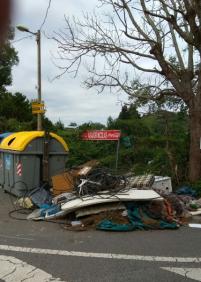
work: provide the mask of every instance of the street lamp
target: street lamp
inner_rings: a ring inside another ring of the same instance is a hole
[[[31,31],[27,28],[23,26],[17,26],[17,29],[22,32],[26,32],[32,34],[36,36],[37,48],[37,69],[38,87],[37,86],[38,94],[38,103],[40,103],[42,102],[41,97],[41,33],[39,29],[37,32],[33,32]],[[37,115],[37,130],[40,131],[42,130],[42,115],[43,114],[39,113]]]

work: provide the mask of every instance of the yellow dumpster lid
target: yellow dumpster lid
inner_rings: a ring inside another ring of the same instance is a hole
[[[44,131],[28,131],[24,132],[18,132],[14,133],[3,139],[3,140],[0,145],[0,149],[9,150],[20,151],[24,151],[27,145],[33,140],[37,138],[44,137],[45,133]],[[68,147],[66,143],[63,138],[54,133],[50,133],[50,136],[55,139],[64,147],[65,151],[68,151]]]

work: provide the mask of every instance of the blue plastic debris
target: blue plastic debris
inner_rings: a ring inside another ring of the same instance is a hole
[[[186,195],[194,197],[198,196],[197,195],[197,194],[195,190],[188,186],[183,186],[179,188],[176,192],[177,195]]]

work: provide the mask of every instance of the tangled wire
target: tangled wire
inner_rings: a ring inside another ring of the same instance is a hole
[[[96,168],[91,172],[84,178],[80,179],[78,185],[75,186],[76,194],[80,197],[88,195],[93,196],[94,196],[103,191],[108,191],[109,194],[115,194],[124,188],[125,188],[126,184],[126,179],[124,176],[120,176],[112,175],[110,171],[108,169],[102,168]]]

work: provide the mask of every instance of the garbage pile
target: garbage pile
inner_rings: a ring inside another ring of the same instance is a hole
[[[18,204],[33,211],[27,216],[28,220],[54,220],[62,218],[66,220],[65,228],[69,230],[85,230],[89,228],[95,228],[100,230],[123,231],[158,229],[176,229],[190,217],[193,207],[197,209],[201,207],[201,200],[195,201],[195,194],[187,195],[186,192],[191,192],[181,190],[176,194],[170,192],[165,189],[154,188],[155,178],[153,175],[134,176],[132,175],[115,175],[105,168],[100,168],[97,161],[90,161],[79,167],[66,171],[61,174],[52,177],[52,189],[51,193],[45,185],[33,190],[25,197],[18,200]]]

